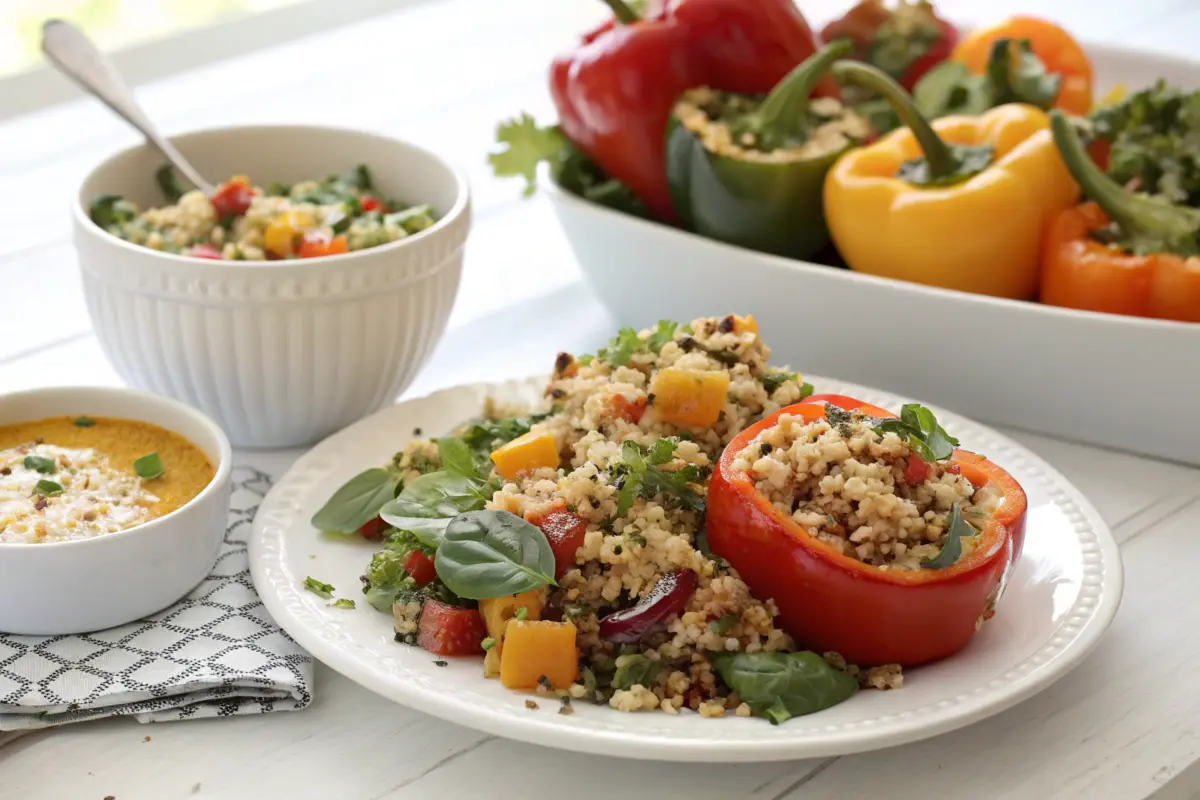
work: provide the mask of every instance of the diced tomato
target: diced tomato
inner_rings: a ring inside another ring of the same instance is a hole
[[[210,200],[218,215],[223,217],[229,215],[239,216],[244,214],[250,206],[255,193],[247,178],[243,176],[238,176],[218,186]]]
[[[317,230],[305,233],[297,254],[298,258],[311,258],[346,253],[348,249],[346,237],[342,235],[335,237],[331,240],[324,232]]]
[[[614,416],[636,424],[640,421],[645,411],[647,403],[645,398],[640,398],[636,401],[631,401],[623,395],[614,395],[611,400]]]
[[[481,642],[487,635],[486,625],[478,610],[461,608],[430,598],[424,601],[420,618],[417,641],[418,646],[434,654],[446,656],[477,655],[481,653]]]
[[[536,523],[545,535],[554,553],[556,566],[555,571],[556,579],[561,578],[563,574],[574,566],[576,553],[583,543],[587,527],[587,521],[570,511],[561,510],[552,512]]]
[[[383,211],[382,203],[375,197],[371,195],[362,195],[359,200],[360,207],[364,213],[372,211]]]
[[[431,582],[436,576],[436,570],[434,561],[418,550],[413,550],[408,555],[404,563],[405,569],[418,585],[425,585]]]
[[[911,485],[916,485],[922,483],[929,478],[932,472],[932,465],[924,461],[920,456],[914,453],[909,454],[904,473],[904,480]]]
[[[357,532],[366,539],[380,539],[382,534],[382,530],[385,524],[381,518],[375,517],[362,525]]]
[[[194,246],[187,251],[187,255],[192,257],[208,259],[223,260],[223,256],[221,250],[209,243],[202,243]]]

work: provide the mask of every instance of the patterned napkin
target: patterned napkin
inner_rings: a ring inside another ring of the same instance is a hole
[[[229,525],[218,559],[210,575],[185,599],[155,616],[117,628],[84,635],[41,637],[0,634],[0,731],[21,731],[112,716],[132,715],[141,723],[302,709],[310,703],[314,660],[272,622],[254,588],[249,574],[246,541],[256,509],[270,487],[270,478],[263,472],[245,467],[236,467]]]

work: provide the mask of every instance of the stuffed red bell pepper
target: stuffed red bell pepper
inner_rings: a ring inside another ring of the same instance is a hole
[[[791,0],[683,0],[652,3],[643,20],[622,0],[604,0],[613,9],[615,19],[586,35],[576,49],[554,60],[550,72],[550,89],[564,135],[607,174],[629,187],[655,217],[669,221],[675,220],[664,167],[664,138],[670,112],[683,91],[700,86],[738,93],[767,93],[789,72],[818,49],[814,33]],[[837,86],[828,78],[815,89],[816,96],[838,96]]]
[[[908,91],[912,91],[918,81],[933,67],[949,58],[959,38],[959,32],[953,25],[937,15],[932,4],[924,0],[901,0],[893,7],[888,7],[883,0],[861,0],[842,17],[831,22],[821,31],[821,39],[826,43],[848,38],[854,45],[853,58],[874,65],[892,77]]]
[[[901,416],[844,396],[815,395],[746,429],[725,449],[709,487],[706,530],[711,548],[737,570],[757,597],[771,597],[779,608],[779,622],[802,646],[821,652],[834,651],[855,664],[914,666],[944,658],[964,647],[981,624],[991,616],[1023,546],[1027,502],[1022,488],[1008,473],[985,458],[956,448],[957,441],[943,430],[929,410],[914,404],[903,407]]]

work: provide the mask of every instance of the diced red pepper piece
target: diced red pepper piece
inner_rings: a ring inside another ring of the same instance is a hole
[[[431,598],[424,601],[420,618],[417,641],[418,646],[436,655],[449,656],[479,655],[482,651],[481,642],[487,635],[486,625],[478,610],[459,608]]]
[[[418,585],[425,585],[431,582],[436,576],[435,561],[418,550],[413,550],[407,556],[404,563],[405,569]]]
[[[219,186],[214,193],[210,200],[218,215],[223,217],[229,215],[240,216],[246,213],[256,193],[245,176],[237,176]]]
[[[555,556],[555,576],[556,580],[574,566],[576,553],[583,543],[587,528],[587,521],[570,511],[560,510],[551,513],[535,523],[545,535]]]
[[[904,475],[904,480],[911,485],[916,485],[922,483],[929,478],[932,472],[932,465],[926,462],[918,455],[914,452],[909,454],[905,468]]]
[[[189,256],[199,258],[219,260],[223,260],[223,256],[221,250],[209,243],[202,243],[193,246],[185,253]]]
[[[381,518],[376,517],[362,525],[357,532],[366,539],[378,539],[382,538],[382,531],[385,525]]]
[[[384,211],[381,201],[377,198],[371,195],[362,195],[359,200],[359,205],[364,213],[374,211]]]
[[[643,415],[647,406],[647,402],[645,398],[640,398],[636,401],[631,401],[624,396],[619,394],[612,397],[611,404],[615,416],[635,424],[639,422]]]

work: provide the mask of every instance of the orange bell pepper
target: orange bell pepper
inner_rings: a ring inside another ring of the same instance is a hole
[[[1093,67],[1083,47],[1063,28],[1047,20],[1028,16],[1013,16],[1006,21],[972,31],[961,37],[950,58],[963,64],[974,74],[982,74],[986,70],[993,43],[998,39],[1028,40],[1034,53],[1044,64],[1047,71],[1062,76],[1055,106],[1069,113],[1083,115],[1091,109],[1093,100]]]
[[[1092,202],[1064,210],[1049,227],[1044,238],[1040,300],[1046,304],[1093,311],[1200,323],[1200,211],[1127,191],[1101,171],[1089,157],[1072,126],[1060,112],[1052,115],[1052,131],[1065,163]],[[1095,235],[1111,231],[1114,222],[1117,242],[1100,242]]]
[[[772,597],[778,607],[780,624],[805,648],[841,653],[849,662],[865,665],[896,663],[909,667],[945,658],[963,648],[976,632],[979,621],[990,618],[1023,547],[1028,498],[1018,483],[1008,473],[984,457],[957,449],[950,460],[974,486],[990,485],[1003,492],[1004,502],[983,527],[975,550],[941,570],[885,571],[844,555],[822,543],[789,516],[780,513],[766,497],[756,491],[753,479],[731,467],[738,453],[785,412],[811,421],[825,416],[825,404],[803,403],[785,408],[743,431],[725,449],[711,480],[707,502],[706,525],[710,547],[736,569],[757,597]],[[895,415],[849,398],[828,398],[830,404],[876,416]]]

